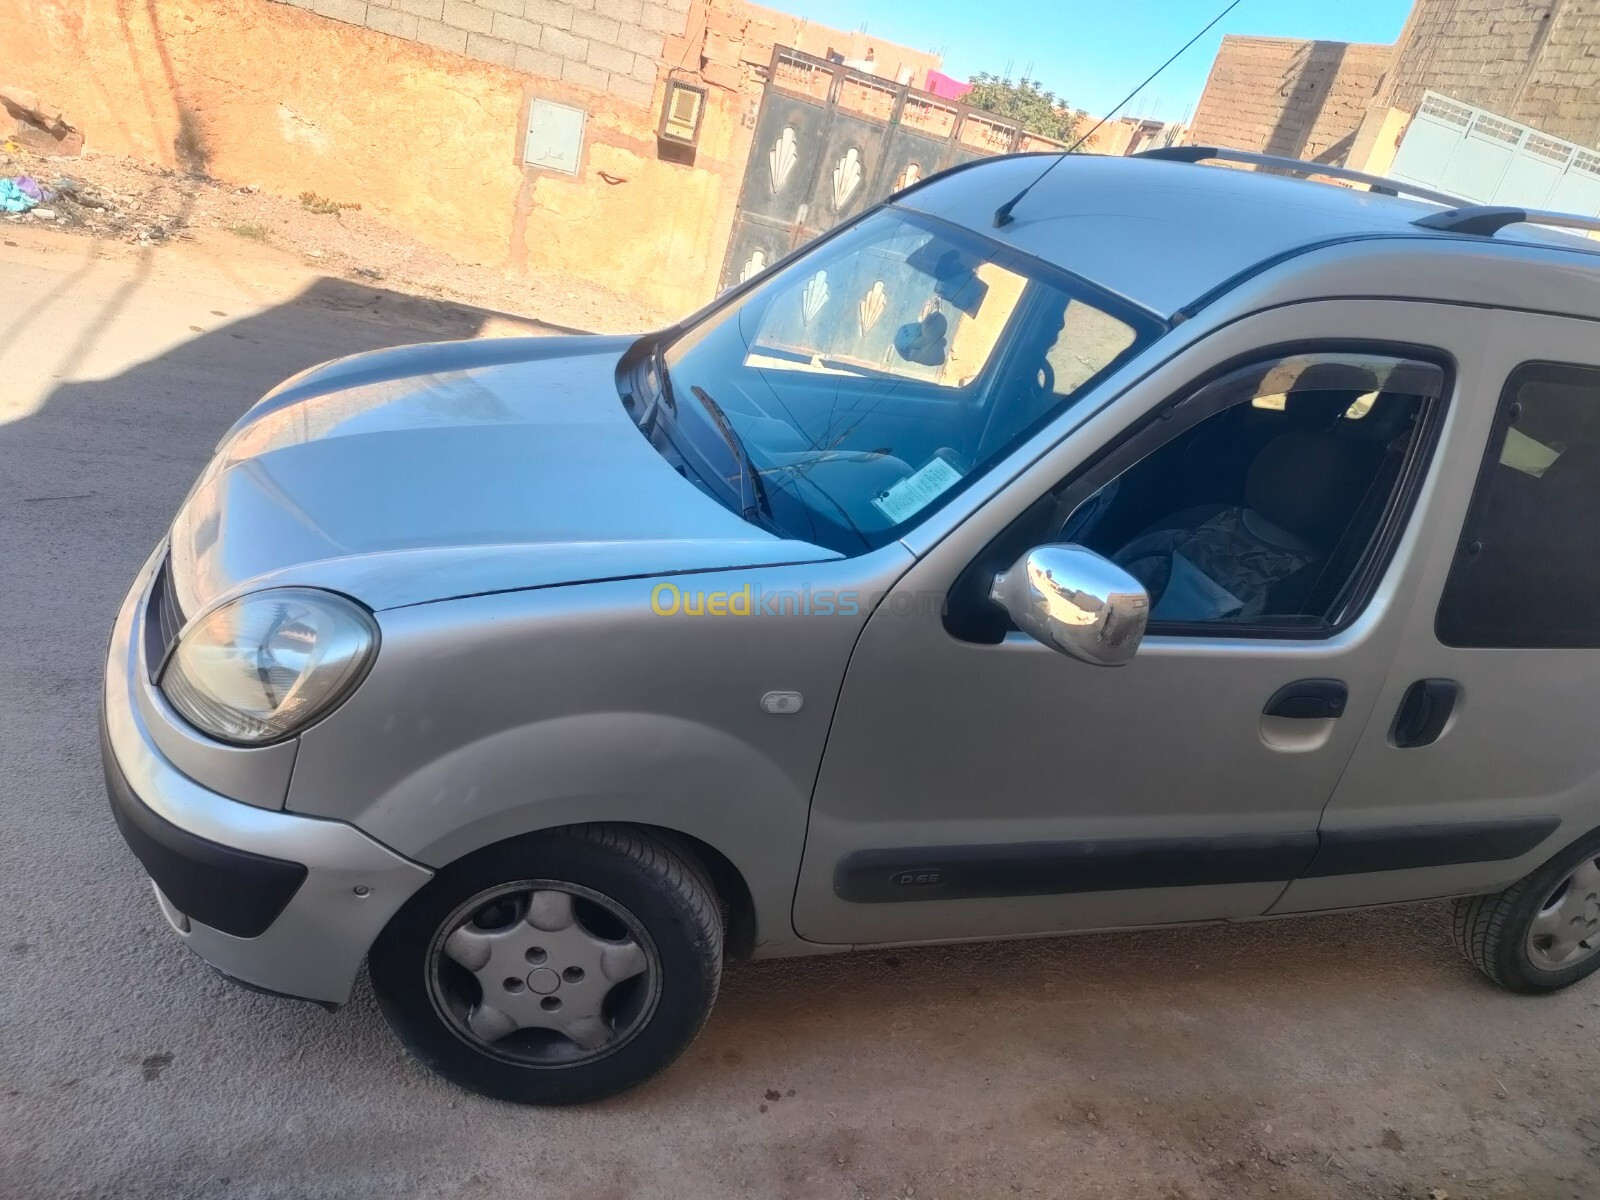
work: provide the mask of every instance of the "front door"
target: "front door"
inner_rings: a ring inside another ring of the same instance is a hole
[[[1595,703],[1600,663],[1600,328],[1593,322],[1518,313],[1497,313],[1488,332],[1482,383],[1442,447],[1455,469],[1439,482],[1439,529],[1421,573],[1419,589],[1375,712],[1325,813],[1322,850],[1305,878],[1293,884],[1275,911],[1301,911],[1496,890],[1520,878],[1564,845],[1600,825],[1600,740],[1596,736]]]
[[[1112,401],[1063,416],[1059,442],[927,554],[873,612],[849,666],[817,785],[794,913],[798,933],[820,943],[862,943],[991,936],[1256,916],[1267,910],[1316,854],[1318,819],[1377,705],[1416,588],[1416,548],[1435,504],[1436,440],[1454,419],[1455,394],[1474,380],[1485,318],[1477,311],[1394,302],[1329,302],[1288,307],[1238,322],[1179,353]],[[1151,631],[1131,664],[1107,669],[1070,660],[1010,628],[986,598],[987,581],[1033,544],[1073,540],[1121,563],[1152,591]]]

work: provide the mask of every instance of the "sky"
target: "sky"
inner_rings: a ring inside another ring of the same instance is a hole
[[[861,28],[900,44],[943,53],[946,73],[964,81],[977,71],[1033,77],[1073,106],[1099,118],[1217,14],[1228,0],[1026,0],[1005,4],[987,0],[765,0],[772,7],[845,30]],[[1410,8],[1410,0],[1242,0],[1237,7],[1122,110],[1126,114],[1178,121],[1197,103],[1223,33],[1389,43],[1398,37]]]

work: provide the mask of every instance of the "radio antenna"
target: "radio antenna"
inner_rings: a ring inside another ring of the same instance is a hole
[[[1087,132],[1052,161],[1039,175],[1008,201],[1001,205],[994,213],[993,225],[998,228],[1013,223],[1012,211],[1021,200],[1058,165],[1074,152],[1141,91],[1239,4],[1242,0],[1233,0],[1225,8],[1103,117]]]

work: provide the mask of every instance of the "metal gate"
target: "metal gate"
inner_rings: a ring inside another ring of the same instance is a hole
[[[797,246],[928,174],[975,158],[1021,150],[1060,150],[1062,144],[1026,131],[1012,121],[784,47],[776,47],[760,108],[722,276],[723,289],[746,279]]]
[[[1421,184],[1479,203],[1548,209],[1600,216],[1600,153],[1429,91],[1407,130],[1388,175],[1400,180]]]

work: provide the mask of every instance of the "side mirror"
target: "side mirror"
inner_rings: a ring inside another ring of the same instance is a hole
[[[1018,628],[1050,648],[1084,662],[1104,666],[1121,666],[1133,658],[1146,629],[1150,606],[1148,594],[1132,574],[1092,551],[1078,545],[1054,544],[1032,548],[1012,568],[995,577],[990,598],[1006,611]]]

